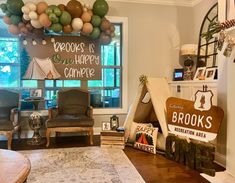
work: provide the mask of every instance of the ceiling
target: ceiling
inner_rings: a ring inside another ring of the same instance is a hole
[[[135,3],[152,4],[157,4],[168,5],[181,6],[185,6],[192,7],[196,5],[202,1],[203,0],[108,0],[106,1],[121,2]]]
[[[108,0],[106,1],[121,2],[135,3],[152,4],[158,4],[167,5],[184,6],[192,7],[194,6],[203,0]],[[0,0],[0,4],[6,2],[6,0]],[[56,0],[59,2],[62,0]],[[81,2],[84,2],[84,0],[81,0]]]

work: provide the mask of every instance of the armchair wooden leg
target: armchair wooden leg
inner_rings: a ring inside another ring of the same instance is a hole
[[[21,126],[18,130],[17,136],[18,134],[18,140],[21,140]]]
[[[89,130],[90,141],[90,145],[93,145],[93,128]]]
[[[46,147],[48,147],[50,143],[50,139],[51,129],[47,129],[46,134],[47,142]]]
[[[9,151],[11,148],[12,140],[13,132],[11,131],[12,132],[7,132],[8,146]]]

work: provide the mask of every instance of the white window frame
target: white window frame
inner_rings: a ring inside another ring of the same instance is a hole
[[[122,99],[121,97],[122,103],[121,101],[122,105],[121,108],[94,108],[93,112],[95,115],[114,114],[127,114],[128,110],[128,18],[126,17],[121,17],[107,16],[107,18],[110,22],[114,23],[118,23],[122,24],[122,76],[121,80],[122,82],[120,87],[122,90]]]

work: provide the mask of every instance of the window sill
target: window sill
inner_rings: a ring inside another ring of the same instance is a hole
[[[93,112],[94,115],[104,115],[119,114],[127,114],[127,110],[120,108],[114,108],[108,109],[110,108],[107,108],[103,109],[94,109]],[[23,117],[27,117],[34,112],[36,111],[30,110],[23,110],[25,111],[21,111],[21,116]],[[35,112],[39,112],[42,116],[48,116],[48,110],[39,110]]]

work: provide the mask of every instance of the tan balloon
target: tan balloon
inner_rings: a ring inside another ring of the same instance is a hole
[[[93,31],[93,27],[91,23],[86,23],[83,25],[82,32],[87,35],[91,33]]]
[[[70,34],[73,30],[72,26],[70,24],[63,27],[63,32],[67,34]]]
[[[41,25],[45,27],[49,27],[51,24],[51,22],[47,14],[46,13],[42,13],[39,17],[39,21],[41,24]]]
[[[45,2],[39,2],[37,5],[37,12],[39,15],[43,13],[44,13],[48,6],[49,5]]]
[[[91,17],[92,17],[89,12],[84,12],[81,17],[81,18],[84,23],[89,22],[91,21]]]

